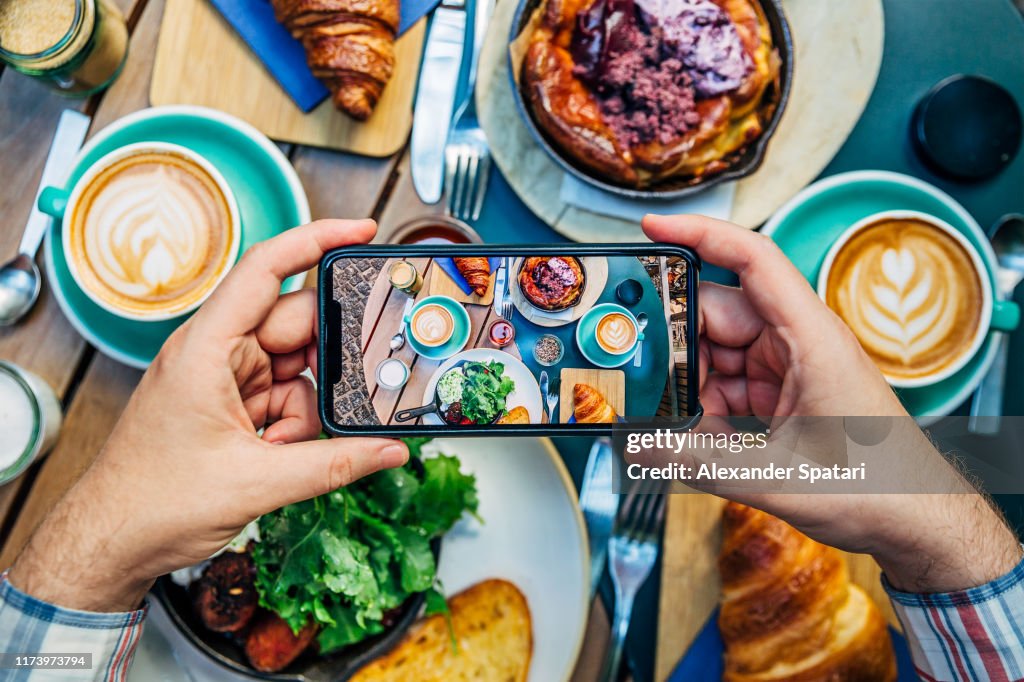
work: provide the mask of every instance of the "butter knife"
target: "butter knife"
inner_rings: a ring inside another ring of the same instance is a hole
[[[595,439],[590,451],[581,486],[580,503],[588,533],[591,571],[590,600],[594,598],[605,569],[608,545],[618,508],[619,498],[612,492],[613,474],[612,447],[610,439],[605,436]]]
[[[435,11],[430,24],[418,86],[414,114],[411,147],[412,176],[414,187],[421,200],[428,204],[438,203],[443,193],[444,149],[451,123],[455,95],[462,58],[466,26],[465,0],[444,0]]]
[[[503,305],[506,299],[505,287],[507,274],[503,263],[499,263],[495,277],[494,296],[492,306],[495,314],[500,317],[503,317]]]

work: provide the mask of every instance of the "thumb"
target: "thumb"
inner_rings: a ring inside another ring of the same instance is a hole
[[[409,455],[406,445],[402,441],[374,438],[337,438],[282,445],[268,445],[258,475],[266,482],[258,488],[266,492],[259,503],[265,507],[264,512],[330,492],[380,470],[401,466],[407,462]]]

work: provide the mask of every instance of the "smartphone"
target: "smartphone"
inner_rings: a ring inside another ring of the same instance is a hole
[[[418,435],[609,435],[618,424],[641,428],[688,428],[700,415],[696,338],[699,258],[687,248],[664,244],[564,245],[370,245],[341,248],[325,255],[319,267],[319,315],[318,380],[320,416],[326,431],[335,435],[413,436]]]

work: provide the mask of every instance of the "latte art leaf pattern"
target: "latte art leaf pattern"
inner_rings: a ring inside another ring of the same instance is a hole
[[[225,199],[214,181],[203,170],[186,159],[153,153],[130,157],[115,164],[99,175],[83,195],[72,221],[79,270],[103,298],[128,309],[164,309],[185,308],[205,294],[226,266],[232,238],[230,213]]]
[[[981,285],[970,256],[956,240],[937,228],[914,220],[870,226],[853,237],[840,251],[829,274],[826,302],[844,319],[885,374],[891,377],[927,376],[954,362],[965,352],[976,333],[982,296]]]
[[[622,352],[632,347],[635,339],[635,329],[633,325],[624,315],[615,313],[607,316],[598,323],[597,334],[599,342],[609,352]]]

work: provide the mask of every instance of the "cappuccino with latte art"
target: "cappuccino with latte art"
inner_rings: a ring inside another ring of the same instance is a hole
[[[238,210],[223,179],[207,162],[188,150],[170,145],[154,144],[125,148],[99,161],[75,189],[65,219],[65,253],[76,280],[93,300],[114,313],[134,319],[166,319],[189,312],[201,304],[231,268],[239,247]]]
[[[887,379],[895,386],[918,386],[937,381],[955,372],[975,354],[987,331],[992,295],[982,262],[972,246],[955,229],[921,215],[892,215],[858,225],[836,244],[822,271],[818,289],[828,306],[845,321]]]

